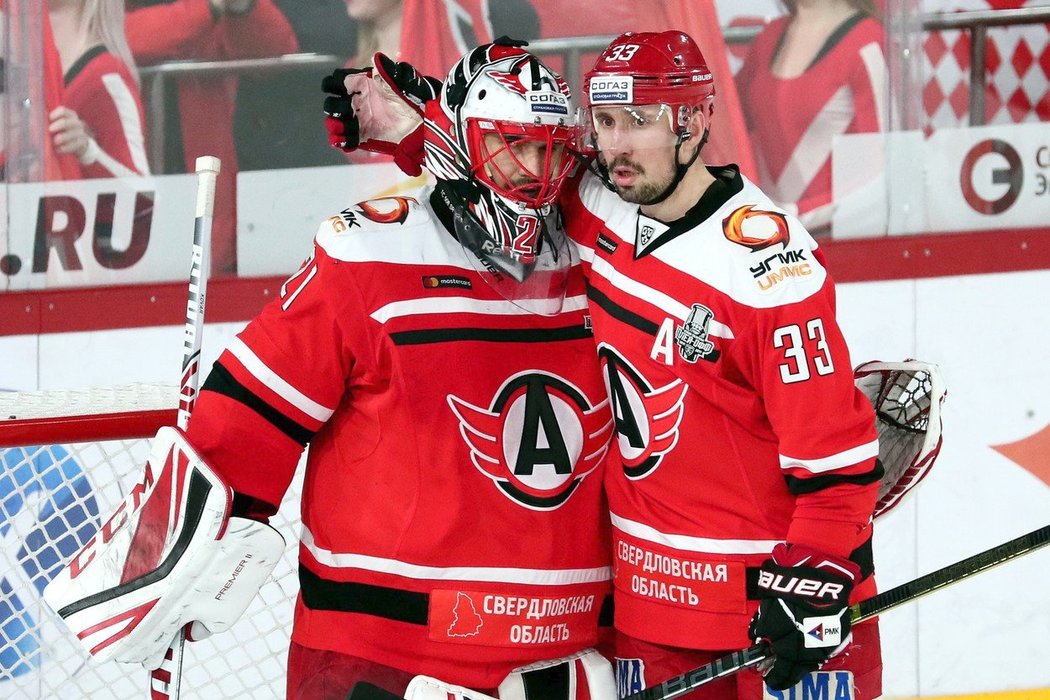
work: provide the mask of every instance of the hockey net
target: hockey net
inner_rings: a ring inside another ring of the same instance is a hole
[[[78,549],[86,543],[141,476],[151,438],[160,426],[175,424],[178,388],[140,385],[110,390],[0,393],[0,667],[0,697],[12,700],[55,698],[144,698],[148,691],[148,673],[138,666],[92,660],[41,598],[44,587]],[[279,698],[285,695],[285,664],[298,581],[296,571],[301,469],[278,515],[270,520],[288,542],[283,559],[241,620],[230,631],[186,646],[183,674],[183,696],[189,698]]]

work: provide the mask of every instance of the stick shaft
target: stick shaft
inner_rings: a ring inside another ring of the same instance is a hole
[[[211,236],[217,178],[220,168],[219,158],[204,155],[195,162],[198,183],[187,307],[177,427],[185,431],[197,397],[200,372],[200,357],[210,259]],[[180,629],[170,646],[160,667],[150,672],[149,693],[150,700],[178,700],[181,688],[181,677],[185,639],[185,630]]]
[[[849,607],[851,620],[855,624],[874,617],[933,592],[1050,544],[1050,524],[1027,534],[883,592]],[[734,652],[703,666],[628,696],[622,700],[671,700],[719,678],[725,677],[744,669],[758,664],[770,655],[768,645],[756,644],[746,649]]]
[[[180,402],[176,426],[183,430],[187,427],[190,414],[196,401],[200,370],[200,356],[210,258],[211,238],[216,183],[219,170],[219,159],[207,155],[197,159],[197,172],[198,184],[186,318],[184,330],[184,347],[180,388]]]

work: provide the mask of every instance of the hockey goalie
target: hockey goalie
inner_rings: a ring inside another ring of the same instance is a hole
[[[168,427],[157,432],[141,483],[137,483],[105,524],[47,587],[43,596],[89,652],[99,661],[112,659],[157,668],[177,631],[190,624],[189,639],[198,639],[227,629],[238,619],[279,560],[285,544],[282,536],[266,523],[230,515],[233,491],[196,453],[179,430]]]

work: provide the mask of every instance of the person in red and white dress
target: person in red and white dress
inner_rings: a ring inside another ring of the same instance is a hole
[[[842,135],[885,131],[888,124],[888,90],[884,28],[877,18],[877,10],[872,0],[787,0],[788,15],[772,21],[756,38],[736,79],[760,171],[761,184],[774,201],[794,212],[813,233],[828,233],[834,211],[832,160],[833,139]]]
[[[80,163],[80,175],[84,178],[122,177],[149,174],[150,170],[146,154],[144,114],[134,62],[124,34],[124,10],[122,0],[98,0],[92,3],[81,0],[49,0],[50,17],[65,83],[60,105],[49,114],[49,131],[57,152],[74,154]]]

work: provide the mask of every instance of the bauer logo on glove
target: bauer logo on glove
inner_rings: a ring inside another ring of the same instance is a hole
[[[763,564],[758,578],[759,608],[751,623],[749,633],[753,640],[769,643],[774,659],[764,670],[765,683],[774,690],[783,690],[796,684],[803,676],[816,670],[830,658],[843,650],[850,640],[850,619],[848,601],[854,585],[860,578],[860,568],[856,563],[820,552],[804,546],[780,544],[773,549],[772,557]]]

